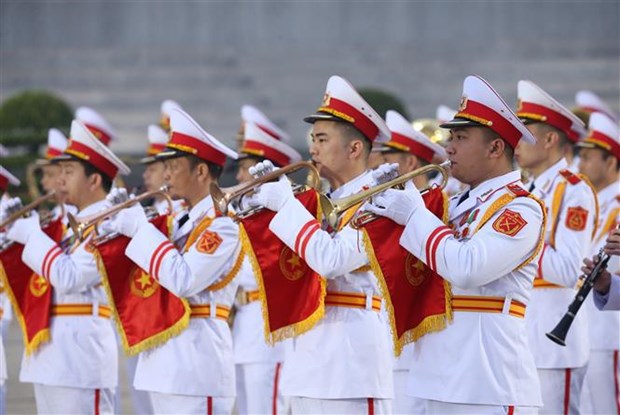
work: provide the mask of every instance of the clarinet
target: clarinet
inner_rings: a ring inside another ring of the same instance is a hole
[[[551,332],[545,334],[547,337],[554,342],[562,346],[566,345],[565,341],[566,337],[576,315],[590,292],[601,273],[605,270],[610,259],[610,255],[604,252],[604,248],[601,248],[597,256],[599,260],[593,269],[585,278],[582,285],[578,291],[574,299],[568,307],[567,311],[563,317]]]

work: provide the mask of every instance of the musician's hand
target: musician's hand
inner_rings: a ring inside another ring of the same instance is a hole
[[[607,254],[612,255],[620,256],[620,228],[615,228],[607,239],[605,244],[604,249]]]
[[[419,207],[424,205],[423,200],[418,190],[411,184],[407,184],[404,190],[389,189],[382,193],[373,197],[371,201],[364,209],[378,215],[390,218],[395,222],[401,225],[406,225],[414,211]]]
[[[595,281],[593,288],[599,293],[605,296],[609,291],[611,283],[611,274],[606,270],[602,270],[598,277]],[[587,258],[584,259],[584,264],[581,269],[584,275],[588,275],[591,274],[596,264],[599,260],[599,258],[596,254],[591,260]]]
[[[372,171],[372,176],[376,184],[381,184],[391,180],[395,178],[399,175],[399,167],[398,163],[384,163],[376,168],[376,169]]]
[[[114,231],[131,238],[137,233],[141,226],[148,224],[148,220],[145,214],[142,206],[138,203],[137,203],[130,207],[122,210],[115,215],[109,222],[109,228]]]
[[[0,202],[0,222],[3,222],[9,218],[13,214],[18,211],[22,208],[22,203],[19,197],[15,197],[10,199],[5,199],[3,198]]]
[[[39,215],[36,211],[32,211],[29,217],[16,220],[12,225],[7,233],[7,239],[20,243],[24,245],[28,242],[29,237],[36,231],[41,231]]]
[[[270,160],[264,160],[266,161],[260,162],[253,166],[248,169],[248,173],[254,177],[255,179],[270,173],[277,169]]]
[[[286,177],[285,175],[282,175],[277,182],[266,183],[260,186],[253,196],[251,196],[246,199],[246,203],[250,206],[262,206],[268,209],[276,212],[280,210],[288,200],[294,198],[290,181]]]
[[[114,205],[116,205],[124,202],[131,198],[128,194],[126,189],[124,188],[113,188],[111,190],[106,197],[106,200],[110,203]]]

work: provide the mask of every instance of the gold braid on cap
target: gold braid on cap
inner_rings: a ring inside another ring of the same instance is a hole
[[[533,113],[525,112],[517,112],[517,114],[516,114],[519,118],[523,118],[530,119],[535,121],[546,122],[547,120],[547,116],[542,115]]]
[[[486,126],[491,127],[493,124],[493,122],[489,120],[473,115],[467,113],[459,112],[455,115],[455,118],[462,118],[470,120]]]
[[[316,111],[321,112],[325,112],[331,114],[348,122],[353,124],[356,120],[354,118],[348,115],[329,107],[321,107]]]

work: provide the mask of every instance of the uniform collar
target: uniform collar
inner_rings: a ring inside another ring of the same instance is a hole
[[[76,216],[76,217],[80,218],[88,216],[97,213],[102,210],[106,209],[112,205],[105,199],[96,202],[88,206],[80,211]]]
[[[357,193],[362,190],[366,186],[370,186],[372,182],[372,175],[370,170],[367,170],[335,190],[330,194],[330,198],[335,200],[341,198]]]
[[[568,164],[565,158],[561,158],[557,163],[550,167],[536,178],[534,180],[535,190],[537,190],[537,193],[543,195],[550,191],[551,188],[554,181],[559,174],[560,171],[567,168]]]
[[[459,215],[463,212],[467,211],[478,205],[487,201],[499,190],[503,188],[508,184],[520,181],[520,171],[512,171],[500,176],[494,177],[483,182],[473,189],[469,189],[469,196],[457,206],[455,207],[451,217],[455,217]],[[464,194],[462,193],[456,197],[457,201]]]
[[[215,216],[215,212],[213,202],[211,195],[208,195],[195,205],[189,212],[189,218],[188,222],[195,224],[199,220],[206,216],[210,216],[211,217]]]

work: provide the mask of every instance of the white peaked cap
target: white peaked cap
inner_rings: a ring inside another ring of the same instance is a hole
[[[567,108],[561,104],[536,84],[530,81],[524,80],[518,81],[518,94],[517,115],[526,122],[544,122],[564,132],[572,142],[576,142],[586,134],[585,126],[581,120]]]
[[[89,129],[93,135],[101,141],[107,146],[118,137],[116,132],[109,122],[99,113],[93,109],[88,107],[79,107],[75,112],[75,119],[79,121]]]
[[[619,117],[617,113],[610,108],[598,95],[591,91],[587,90],[577,91],[575,98],[576,103],[578,107],[582,109],[591,113],[596,112],[600,112],[605,114],[613,120],[617,122]]]
[[[267,159],[282,167],[301,160],[301,154],[288,144],[274,138],[257,125],[252,123],[245,123],[244,142],[240,152],[248,155],[252,155]]]
[[[290,141],[290,135],[285,132],[274,123],[263,113],[255,107],[250,105],[244,105],[241,109],[241,116],[244,123],[253,123],[273,138],[283,141],[288,142]]]
[[[391,140],[384,145],[401,151],[408,152],[430,163],[435,155],[445,159],[446,153],[443,147],[434,143],[423,133],[414,129],[409,121],[403,117],[400,113],[389,109],[386,114],[386,123],[391,132]]]
[[[512,110],[487,81],[476,75],[471,75],[465,78],[463,85],[463,92],[460,105],[454,119],[441,125],[442,128],[455,128],[473,126],[485,126],[493,130],[511,146],[515,148],[521,139],[529,143],[535,143],[536,139]]]
[[[87,162],[112,179],[119,173],[123,175],[128,175],[130,171],[129,167],[124,163],[105,145],[91,133],[90,129],[78,120],[73,120],[71,127],[69,143],[63,154],[55,159],[62,160],[70,159],[71,156]]]
[[[316,113],[304,118],[304,121],[312,123],[321,120],[344,121],[353,125],[372,142],[381,143],[389,141],[390,137],[390,132],[384,120],[379,115],[364,99],[347,80],[339,76],[333,76],[329,78],[321,106],[318,108]]]
[[[217,139],[202,128],[191,116],[181,109],[177,109],[172,111],[170,119],[171,135],[166,150],[160,153],[158,157],[168,157],[178,155],[182,153],[192,154],[204,160],[223,166],[227,157],[234,159],[238,158],[237,153],[223,144]]]

